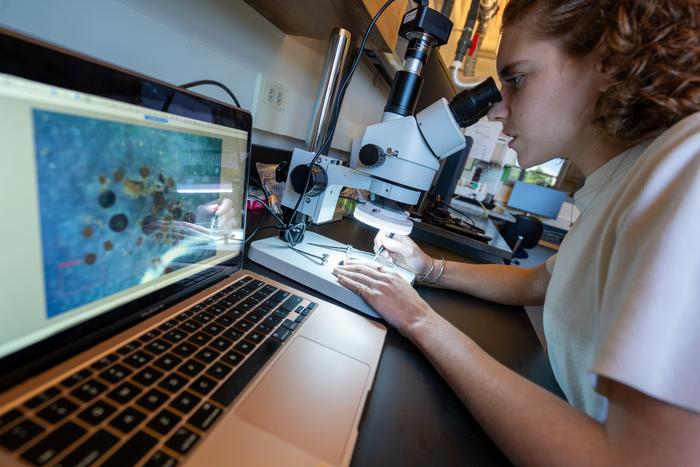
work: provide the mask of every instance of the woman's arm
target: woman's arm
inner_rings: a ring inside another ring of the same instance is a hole
[[[438,281],[431,285],[455,290],[487,300],[508,305],[543,305],[545,296],[550,279],[550,275],[544,264],[531,268],[521,268],[513,266],[499,265],[470,264],[450,261],[446,261],[444,270]]]
[[[426,355],[500,449],[517,465],[550,466],[700,465],[700,415],[659,401],[622,384],[608,380],[609,414],[606,424],[601,424],[552,394],[508,369],[487,354],[471,340],[433,312],[431,318],[411,327],[408,335]]]
[[[511,305],[543,305],[550,276],[544,265],[529,269],[502,265],[478,265],[447,261],[443,270],[440,261],[430,257],[409,237],[400,235],[390,238],[382,231],[375,238],[375,251],[382,247],[384,248],[383,256],[392,260],[398,265],[412,271],[423,280],[431,285],[455,290],[494,302]]]
[[[391,324],[420,348],[503,452],[517,465],[550,466],[698,465],[700,457],[700,415],[656,400],[620,383],[608,380],[609,415],[606,424],[601,424],[552,394],[503,366],[487,354],[470,339],[441,317],[397,274],[378,271],[367,265],[351,262],[346,266],[335,270],[341,284],[358,293]]]

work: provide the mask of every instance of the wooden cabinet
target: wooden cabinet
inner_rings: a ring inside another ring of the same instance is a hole
[[[281,30],[287,34],[327,40],[335,27],[342,27],[350,31],[354,45],[359,44],[373,17],[386,0],[247,0],[245,1]],[[393,51],[396,45],[398,30],[409,0],[395,0],[393,4],[382,14],[370,36],[367,47],[376,51]]]

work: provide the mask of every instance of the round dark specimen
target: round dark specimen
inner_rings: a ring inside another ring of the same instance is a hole
[[[88,238],[92,236],[94,232],[93,228],[90,226],[86,226],[82,231],[83,236],[87,238]]]
[[[120,169],[118,169],[113,172],[113,177],[116,182],[121,182],[124,177],[124,172]]]
[[[128,219],[126,215],[122,213],[114,215],[110,220],[109,225],[110,229],[118,233],[124,231],[128,225]]]
[[[108,208],[114,205],[116,199],[116,195],[113,191],[109,190],[104,190],[98,197],[98,201],[100,205],[104,208]]]
[[[182,216],[182,209],[178,207],[177,207],[173,209],[172,214],[173,218],[176,220],[180,220]]]
[[[105,184],[107,180],[105,176],[104,175],[100,175],[98,179],[100,183],[101,184]]]
[[[185,213],[184,217],[183,218],[184,221],[190,223],[196,223],[196,217],[195,213],[190,211],[190,212]]]
[[[95,254],[93,253],[89,253],[85,256],[84,261],[86,264],[91,265],[95,263],[97,258]]]
[[[148,167],[144,166],[140,168],[140,174],[142,177],[146,177],[149,175],[150,171]]]
[[[155,192],[154,192],[152,196],[153,196],[154,205],[158,208],[162,208],[165,204],[165,197],[163,192],[161,191],[157,191]]]
[[[113,249],[113,244],[110,240],[104,242],[103,246],[106,251],[109,251]]]
[[[149,235],[156,231],[158,227],[155,223],[154,225],[155,218],[150,215],[146,215],[142,220],[142,230],[144,234]]]

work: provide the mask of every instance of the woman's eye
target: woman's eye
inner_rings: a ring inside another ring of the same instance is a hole
[[[505,80],[509,86],[509,87],[516,88],[520,87],[521,83],[522,83],[523,75],[514,75]]]

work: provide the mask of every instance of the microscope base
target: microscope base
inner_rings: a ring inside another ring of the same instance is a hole
[[[356,294],[340,285],[332,273],[333,268],[341,261],[350,258],[359,258],[372,260],[374,254],[353,249],[348,256],[345,251],[325,248],[316,245],[346,247],[341,243],[313,232],[306,231],[303,242],[294,247],[299,251],[289,248],[285,242],[276,237],[272,237],[252,242],[248,252],[249,259],[280,274],[292,279],[329,297],[338,301],[345,305],[368,315],[375,317],[380,317],[365,301]],[[383,263],[385,267],[398,271],[407,282],[412,283],[415,277],[413,273],[387,263]],[[324,265],[320,259],[302,254],[299,250],[317,256],[329,255],[328,260]]]

